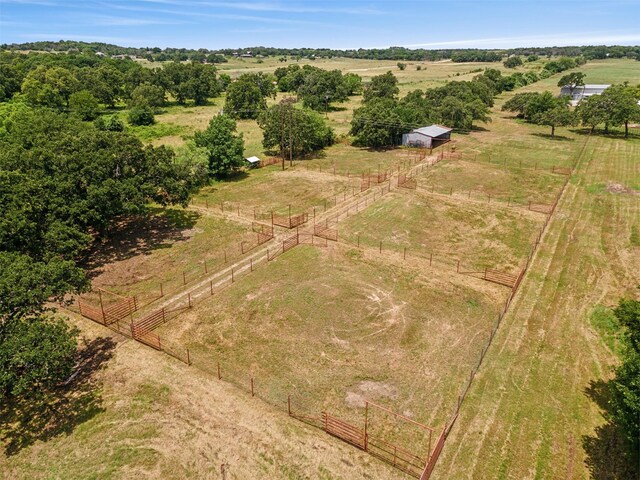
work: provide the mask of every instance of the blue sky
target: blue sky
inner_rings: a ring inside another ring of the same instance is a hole
[[[381,48],[392,46],[435,48],[500,48],[504,47],[602,44],[640,45],[640,0],[424,0],[420,1],[332,0],[314,1],[266,0],[223,1],[203,0],[89,0],[83,1],[47,0],[0,0],[0,43],[18,43],[30,41],[63,39],[106,42],[126,46],[150,46],[218,49],[216,48],[252,46],[356,48]]]

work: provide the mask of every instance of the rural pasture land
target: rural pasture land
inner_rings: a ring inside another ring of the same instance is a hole
[[[437,149],[427,161],[432,165],[414,174],[415,189],[397,187],[397,170],[406,171],[418,155],[402,149],[371,152],[341,141],[317,158],[300,162],[282,172],[277,164],[201,189],[191,206],[158,212],[151,223],[123,225],[93,258],[94,285],[120,294],[154,298],[162,282],[172,287],[148,309],[182,300],[205,276],[269,252],[282,251],[282,241],[296,232],[276,226],[272,239],[244,254],[241,243],[255,241],[254,220],[269,224],[269,211],[282,215],[317,211],[318,223],[328,220],[338,233],[337,240],[297,246],[241,275],[153,331],[174,348],[189,349],[191,366],[119,336],[96,380],[101,392],[89,402],[89,418],[67,435],[52,434],[46,443],[39,437],[3,462],[16,478],[127,478],[150,475],[160,478],[219,478],[223,467],[228,478],[408,478],[404,473],[287,415],[289,394],[293,414],[319,418],[323,410],[363,429],[366,399],[435,429],[434,441],[455,409],[460,394],[511,291],[505,286],[483,280],[485,268],[517,276],[525,265],[550,207],[567,181],[566,187],[524,278],[470,388],[432,478],[443,479],[584,478],[615,467],[604,452],[612,451],[598,391],[616,360],[592,319],[594,310],[607,308],[640,283],[640,196],[640,137],[589,136],[582,130],[558,129],[558,139],[550,139],[548,128],[526,124],[499,110],[513,92],[499,96],[490,122],[467,134],[454,134],[455,153],[441,158]],[[441,63],[398,71],[395,62],[372,62],[332,59],[314,64],[372,76],[390,69],[399,76],[401,92],[474,76],[470,71],[486,65]],[[381,411],[371,411],[367,433],[423,456],[429,451],[428,434]],[[152,142],[179,145],[221,108],[222,99],[212,106],[169,110],[156,118],[171,134],[153,137]],[[640,77],[640,61],[593,61],[581,67],[590,82],[612,83]],[[379,171],[395,172],[390,193],[377,186],[360,193],[361,175]],[[346,133],[351,112],[361,99],[354,98],[327,116],[338,133]],[[266,58],[264,63],[234,61],[220,67],[234,76],[246,70],[272,70],[281,64]],[[239,125],[248,140],[248,155],[263,155],[257,123],[247,120]],[[88,342],[110,331],[74,315]],[[526,91],[556,90],[557,76],[526,87]],[[313,231],[313,218],[299,232]]]

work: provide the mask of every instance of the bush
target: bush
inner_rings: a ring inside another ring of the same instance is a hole
[[[506,60],[503,63],[506,68],[515,68],[523,64],[521,57],[517,56],[513,56],[511,57],[510,57]]]
[[[399,62],[398,61],[397,65],[400,70],[403,71],[405,70],[407,65],[405,63]]]
[[[121,132],[124,130],[124,124],[122,120],[115,115],[105,117],[100,117],[95,120],[94,124],[98,130],[104,131]]]
[[[128,122],[132,125],[142,126],[143,125],[152,125],[155,121],[155,120],[152,108],[147,105],[145,106],[137,106],[132,108],[129,112],[127,118]]]

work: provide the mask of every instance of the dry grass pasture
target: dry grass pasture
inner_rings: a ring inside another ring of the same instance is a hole
[[[623,469],[606,455],[617,445],[603,414],[602,390],[616,359],[594,314],[613,305],[621,295],[631,294],[640,282],[640,138],[623,139],[618,135],[588,137],[581,129],[558,129],[558,139],[550,139],[548,128],[529,125],[499,111],[512,92],[499,97],[492,113],[493,121],[470,133],[453,135],[459,157],[444,159],[416,176],[417,190],[395,189],[338,224],[339,240],[324,247],[301,245],[264,264],[155,331],[173,345],[191,350],[192,367],[135,342],[114,336],[105,359],[91,375],[92,397],[64,404],[81,412],[72,426],[35,429],[29,419],[15,420],[3,439],[5,447],[21,439],[22,445],[0,460],[0,472],[11,478],[222,478],[221,465],[226,464],[226,478],[353,479],[409,477],[372,457],[286,415],[289,393],[296,411],[318,416],[323,409],[362,427],[364,398],[440,430],[447,420],[510,289],[456,272],[455,263],[437,263],[437,256],[458,260],[473,269],[494,268],[514,273],[522,267],[545,216],[519,206],[505,205],[505,197],[525,205],[529,200],[551,204],[567,177],[549,172],[552,167],[577,165],[535,258],[469,392],[432,479],[546,479],[625,478]],[[221,268],[221,255],[250,236],[252,207],[293,213],[322,205],[324,199],[359,185],[359,179],[344,176],[400,167],[410,156],[404,149],[372,152],[339,142],[322,155],[281,171],[277,164],[201,190],[190,208],[159,211],[152,224],[123,226],[93,265],[96,284],[124,294],[149,295],[163,279],[179,277],[183,269]],[[368,77],[392,69],[401,79],[401,92],[474,76],[470,71],[483,65],[445,62],[399,71],[393,62],[332,60],[314,62],[321,67],[354,71]],[[216,98],[216,106],[169,108],[157,121],[179,127],[183,135],[204,126],[223,101]],[[588,81],[609,83],[638,77],[640,61],[593,61],[583,67]],[[426,438],[383,415],[372,417],[372,434],[424,452]],[[236,60],[220,67],[234,76],[244,71],[273,70],[282,64],[267,58],[264,62]],[[347,132],[349,118],[358,98],[327,114],[339,134]],[[248,120],[239,126],[247,138],[247,154],[263,155],[256,123]],[[73,317],[89,344],[110,332],[85,319]],[[527,91],[556,90],[557,76],[527,87]],[[186,140],[174,132],[152,141],[179,146]],[[215,209],[221,201],[245,207],[241,215]],[[248,394],[253,377],[256,399]]]

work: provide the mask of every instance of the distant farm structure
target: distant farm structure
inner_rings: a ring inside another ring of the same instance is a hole
[[[595,95],[600,95],[611,85],[607,84],[587,84],[582,86],[573,87],[569,85],[566,85],[561,88],[560,95],[563,97],[568,96],[573,106],[578,104],[583,99]]]
[[[452,129],[450,128],[434,124],[430,126],[415,129],[408,133],[402,135],[402,145],[407,146],[425,148],[434,148],[447,142],[450,140]]]

